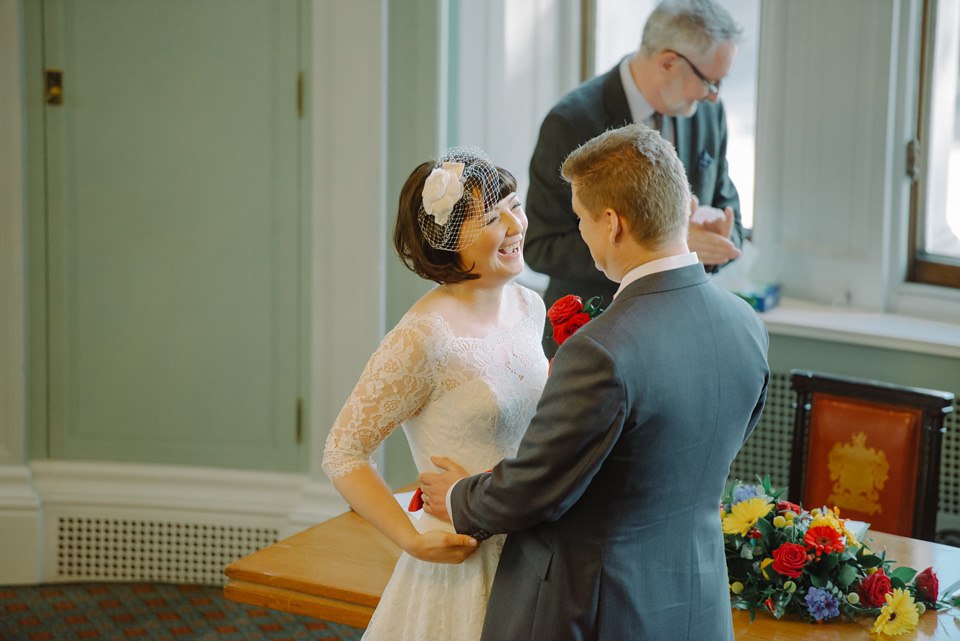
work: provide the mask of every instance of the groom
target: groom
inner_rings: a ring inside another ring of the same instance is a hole
[[[686,246],[690,193],[684,170],[672,146],[650,128],[636,124],[603,133],[569,155],[561,171],[572,187],[572,206],[596,266],[621,286],[609,308],[566,340],[557,353],[542,398],[515,457],[501,462],[491,472],[469,477],[451,460],[434,458],[445,474],[421,474],[427,513],[452,522],[457,531],[482,540],[497,532],[508,534],[491,593],[482,638],[488,641],[559,639],[733,640],[733,632],[720,518],[721,496],[732,460],[754,427],[762,410],[768,378],[766,330],[749,305],[709,282],[702,265]]]

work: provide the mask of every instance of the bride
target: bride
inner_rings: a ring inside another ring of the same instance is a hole
[[[444,456],[460,462],[471,474],[486,471],[504,458],[514,456],[547,377],[547,363],[540,344],[545,308],[538,294],[511,282],[523,270],[522,245],[528,221],[517,195],[515,178],[475,148],[461,147],[448,150],[439,161],[422,163],[410,175],[401,192],[393,243],[405,264],[421,277],[439,283],[412,306],[373,354],[328,436],[322,467],[351,507],[396,543],[403,551],[363,639],[416,640],[479,639],[488,598],[503,543],[503,534],[479,543],[426,513],[411,517],[401,508],[371,462],[370,455],[395,428],[402,425],[419,471],[435,471],[429,456]]]

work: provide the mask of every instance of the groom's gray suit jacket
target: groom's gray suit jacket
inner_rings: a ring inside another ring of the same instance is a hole
[[[491,472],[457,482],[451,495],[452,518],[457,531],[483,538],[495,533],[509,533],[490,597],[483,635],[485,641],[524,640],[733,640],[732,623],[721,528],[720,501],[731,462],[756,423],[763,407],[769,374],[766,358],[768,339],[764,325],[747,303],[708,282],[701,263],[643,277],[625,288],[610,307],[567,340],[556,355],[541,401],[515,458],[503,461]]]

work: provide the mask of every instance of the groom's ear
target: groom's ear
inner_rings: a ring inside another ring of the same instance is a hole
[[[602,214],[605,218],[608,240],[612,243],[618,239],[625,230],[624,224],[621,216],[614,210],[610,208],[606,208]]]

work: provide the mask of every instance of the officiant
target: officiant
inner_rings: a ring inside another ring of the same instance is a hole
[[[524,260],[533,269],[551,277],[544,297],[547,308],[564,295],[575,294],[585,299],[599,295],[608,303],[617,286],[597,270],[577,230],[577,220],[572,210],[570,186],[560,177],[560,166],[569,153],[601,132],[633,122],[651,126],[676,148],[700,210],[690,225],[687,243],[711,273],[739,256],[743,236],[738,192],[727,174],[727,130],[724,109],[720,96],[722,82],[734,64],[741,31],[727,11],[714,0],[664,0],[653,10],[644,27],[639,49],[608,72],[585,82],[562,98],[545,117],[531,162],[526,207],[529,223]],[[548,338],[543,341],[547,356],[552,356],[557,346]]]

